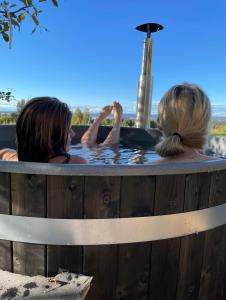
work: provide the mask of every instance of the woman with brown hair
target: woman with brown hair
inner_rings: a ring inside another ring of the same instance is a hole
[[[17,120],[16,127],[16,132],[17,152],[11,149],[4,149],[0,151],[0,157],[4,160],[14,160],[36,162],[65,163],[74,163],[76,164],[87,163],[82,157],[71,155],[67,152],[72,138],[75,134],[71,128],[71,117],[72,115],[67,105],[56,98],[48,97],[39,97],[29,100],[22,110]]]
[[[163,135],[162,141],[156,145],[156,151],[163,159],[156,161],[159,162],[187,162],[214,159],[199,152],[201,151],[205,143],[209,130],[211,114],[211,105],[208,96],[198,86],[191,84],[183,84],[181,85],[176,85],[170,88],[161,99],[159,106],[159,113],[157,121],[158,128],[162,131]]]
[[[50,97],[39,97],[29,100],[22,110],[17,120],[16,127],[17,153],[14,149],[4,149],[0,150],[0,159],[6,160],[38,162],[61,163],[82,164],[87,163],[85,159],[79,156],[71,155],[68,153],[71,141],[75,134],[71,126],[71,119],[72,115],[67,104],[62,102],[56,98]],[[114,110],[115,112],[115,125],[105,140],[101,145],[106,145],[110,146],[119,142],[119,138],[121,119],[121,107],[119,103],[113,103],[115,104],[104,107],[96,121],[90,127],[85,133],[82,138],[82,143],[91,147],[95,145],[100,122]]]

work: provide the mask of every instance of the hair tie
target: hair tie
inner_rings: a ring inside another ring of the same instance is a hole
[[[183,142],[183,138],[182,137],[178,132],[175,132],[171,135],[175,135],[179,137],[181,142]]]

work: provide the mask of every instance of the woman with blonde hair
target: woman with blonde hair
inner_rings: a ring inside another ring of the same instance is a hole
[[[157,153],[164,158],[157,162],[169,162],[209,160],[214,158],[201,154],[200,151],[204,146],[209,131],[209,127],[211,116],[211,105],[208,97],[198,86],[191,84],[183,84],[181,85],[176,85],[170,88],[161,99],[159,106],[159,113],[157,121],[158,128],[163,132],[163,140],[157,144],[156,149]]]

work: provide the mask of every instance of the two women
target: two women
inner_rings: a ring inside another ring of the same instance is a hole
[[[156,147],[157,152],[162,158],[159,163],[184,161],[184,162],[205,160],[212,158],[204,155],[199,152],[203,147],[208,133],[211,114],[211,109],[210,102],[207,96],[199,87],[189,84],[175,85],[164,95],[160,102],[159,108],[158,125],[159,129],[163,132],[163,140]],[[28,102],[22,111],[18,119],[16,127],[18,160],[25,161],[41,162],[82,164],[87,162],[82,157],[71,155],[68,152],[71,141],[75,134],[71,127],[71,113],[67,105],[55,98],[45,97],[35,98]],[[113,111],[115,123],[111,131],[105,140],[100,146],[118,144],[121,124],[122,109],[120,103],[114,102],[113,105],[104,107],[100,114],[95,121],[84,134],[81,140],[82,143],[90,147],[95,146],[99,126],[101,122],[105,118]],[[0,152],[0,158],[12,160],[16,160],[16,153],[3,148]]]

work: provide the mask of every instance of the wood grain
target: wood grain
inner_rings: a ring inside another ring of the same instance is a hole
[[[83,177],[63,176],[47,176],[47,218],[54,218],[79,219],[83,218],[83,197],[84,179]],[[68,270],[75,273],[82,273],[83,258],[83,254],[82,247],[76,246],[47,246],[47,275],[52,276],[56,274],[59,269],[63,269]]]
[[[90,276],[94,276],[93,285],[87,297],[88,300],[111,300],[115,299],[117,268],[117,245],[104,245],[102,246],[88,246],[84,247],[84,263],[83,270],[84,274],[90,274]],[[119,216],[120,185],[121,181],[121,177],[86,177],[85,182],[84,205],[84,214],[85,218],[114,218]]]
[[[10,174],[8,173],[0,173],[0,213],[3,214],[11,214],[11,198],[10,187],[11,189],[10,182]],[[12,243],[8,241],[4,241],[0,240],[0,269],[2,269],[8,271],[13,271],[12,264]]]
[[[46,176],[36,175],[12,174],[11,177],[12,208],[12,214],[15,215],[25,216],[40,217],[45,217],[46,215],[45,207],[46,187]],[[45,275],[45,246],[41,245],[27,244],[15,242],[13,244],[13,258],[14,272],[16,273],[30,275]]]

